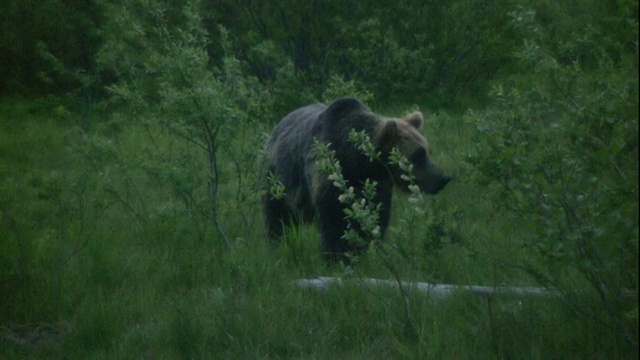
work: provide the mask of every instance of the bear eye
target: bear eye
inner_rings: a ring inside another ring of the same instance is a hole
[[[409,158],[410,161],[415,164],[420,164],[426,162],[426,151],[424,148],[420,148],[415,151],[414,152]]]

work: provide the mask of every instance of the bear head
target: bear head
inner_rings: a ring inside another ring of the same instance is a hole
[[[421,112],[415,112],[402,119],[383,119],[376,129],[373,141],[374,145],[383,154],[388,155],[394,147],[413,164],[413,172],[415,184],[419,187],[421,191],[431,194],[435,194],[442,190],[451,179],[442,169],[432,162],[428,144],[426,139],[420,132],[424,122],[424,118]],[[402,190],[408,193],[408,182],[402,178],[402,172],[397,165],[394,165],[392,170],[393,182]]]

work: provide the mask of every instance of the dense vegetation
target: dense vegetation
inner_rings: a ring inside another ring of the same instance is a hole
[[[147,358],[634,358],[638,355],[638,1],[393,1],[241,1],[187,1],[129,0],[92,2],[49,0],[0,3],[0,357]],[[263,190],[261,149],[267,134],[283,114],[313,101],[330,101],[342,95],[359,96],[376,112],[399,116],[419,107],[427,116],[426,133],[438,162],[456,179],[438,196],[395,199],[392,223],[383,245],[373,247],[350,268],[326,267],[319,252],[317,231],[305,227],[292,232],[277,249],[265,245],[259,202]],[[374,288],[357,280],[367,277],[438,283],[550,287],[563,295],[557,299],[502,296],[482,298],[463,293],[441,302],[408,289]],[[352,286],[330,288],[324,292],[296,287],[295,278],[337,276],[353,280]]]

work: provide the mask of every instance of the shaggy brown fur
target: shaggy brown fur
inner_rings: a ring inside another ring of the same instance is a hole
[[[434,194],[440,191],[451,179],[431,161],[427,141],[420,132],[424,119],[420,112],[415,112],[402,119],[388,119],[374,113],[358,100],[353,98],[341,98],[329,105],[319,104],[308,105],[292,112],[277,125],[265,146],[265,152],[268,163],[268,172],[273,174],[285,185],[285,198],[274,199],[267,193],[262,200],[268,239],[275,240],[282,236],[284,227],[310,221],[317,217],[324,253],[329,260],[347,260],[346,253],[362,251],[362,247],[349,243],[341,237],[349,225],[344,214],[344,205],[338,201],[339,191],[315,166],[318,154],[313,147],[314,139],[328,145],[342,166],[343,176],[359,195],[365,179],[375,180],[378,185],[375,201],[382,205],[379,224],[383,235],[388,225],[391,209],[391,199],[394,185],[406,192],[408,184],[400,177],[402,173],[398,167],[388,163],[389,152],[395,147],[413,163],[413,171],[416,183],[423,192]],[[351,130],[363,131],[370,136],[374,145],[381,154],[379,161],[371,161],[353,144],[348,141]]]

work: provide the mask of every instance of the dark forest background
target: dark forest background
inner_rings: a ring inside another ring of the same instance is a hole
[[[521,71],[513,54],[532,35],[524,30],[527,11],[534,13],[546,46],[559,55],[558,60],[567,63],[578,62],[586,69],[595,67],[602,50],[618,63],[638,45],[633,22],[637,17],[637,4],[633,1],[602,1],[570,2],[501,0],[488,2],[474,1],[361,1],[202,1],[198,6],[205,30],[209,33],[207,51],[213,65],[220,65],[224,54],[220,46],[220,27],[228,31],[234,56],[241,61],[247,76],[255,76],[262,84],[273,84],[274,91],[287,92],[293,102],[301,92],[319,98],[332,75],[363,84],[382,102],[420,102],[435,107],[461,109],[486,103],[491,82]],[[113,25],[119,15],[117,7],[126,5],[131,13],[142,16],[140,27],[153,18],[150,2],[140,1],[4,1],[0,8],[2,16],[0,46],[0,94],[32,96],[77,96],[90,103],[109,96],[104,87],[118,80],[118,74],[98,62],[99,52],[118,50],[105,46],[122,31]],[[181,26],[185,21],[181,3],[165,1],[162,19],[172,26]],[[137,31],[132,22],[128,31]],[[290,73],[281,74],[290,65]]]

